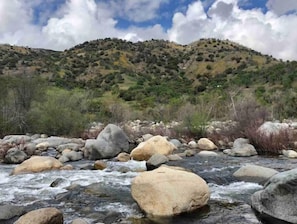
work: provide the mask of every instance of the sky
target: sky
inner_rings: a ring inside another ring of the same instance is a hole
[[[284,60],[297,60],[297,0],[0,0],[0,43],[14,45],[57,50],[64,50],[86,41],[105,38],[119,38],[134,42],[155,39],[162,39],[171,41],[181,44],[188,44],[203,38],[216,38],[224,40],[228,39],[265,54]]]

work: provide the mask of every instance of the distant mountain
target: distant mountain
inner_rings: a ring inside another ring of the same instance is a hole
[[[37,75],[45,78],[53,85],[66,88],[77,88],[96,89],[100,95],[110,91],[126,101],[141,101],[148,99],[162,103],[166,103],[169,99],[186,95],[192,95],[218,88],[226,89],[235,87],[252,88],[254,92],[260,87],[270,89],[275,87],[282,88],[293,88],[296,82],[297,70],[296,62],[284,62],[277,60],[271,56],[265,55],[227,40],[203,39],[188,45],[181,45],[162,40],[155,40],[133,43],[118,39],[108,39],[96,40],[83,43],[63,52],[6,45],[0,45],[0,76],[27,75]]]

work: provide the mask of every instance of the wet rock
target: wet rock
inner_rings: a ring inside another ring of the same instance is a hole
[[[171,154],[173,155],[169,155],[166,157],[170,160],[168,161],[173,161],[182,160],[182,157],[177,154]]]
[[[64,182],[64,179],[62,178],[58,178],[50,184],[50,187],[56,187],[60,185]]]
[[[0,206],[0,223],[4,223],[4,222],[20,216],[24,214],[25,212],[25,208],[20,206],[8,205],[2,205],[4,206]]]
[[[20,174],[25,173],[32,173],[45,171],[47,170],[60,169],[63,165],[61,162],[56,159],[51,157],[38,156],[34,156],[29,159],[24,161],[24,162],[17,166],[16,166],[12,172],[12,175]]]
[[[117,161],[122,162],[126,162],[130,160],[130,154],[123,152],[119,154],[118,154],[116,158]]]
[[[103,159],[112,158],[116,156],[121,152],[128,152],[129,150],[129,140],[127,136],[123,131],[122,129],[115,125],[111,124],[110,124],[105,127],[103,131],[101,131],[96,140],[92,139],[88,139],[86,142],[85,147],[88,150],[89,154],[89,159],[94,160],[99,159]]]
[[[31,223],[38,224],[63,224],[63,216],[62,212],[55,208],[41,208],[43,209],[39,209],[29,212],[26,214],[20,217],[15,223],[16,224],[27,224]]]
[[[96,160],[98,161],[95,161],[94,165],[94,169],[97,170],[105,170],[103,169],[107,168],[107,163],[106,162],[101,160]]]
[[[207,204],[210,196],[210,191],[205,181],[197,175],[193,173],[185,171],[162,166],[159,168],[152,171],[148,171],[140,174],[132,180],[131,191],[132,197],[134,198],[142,210],[149,216],[171,216],[186,212],[190,212],[199,208]]]
[[[295,169],[279,173],[271,177],[267,183],[265,184],[264,189],[253,194],[251,198],[252,203],[252,207],[258,212],[259,217],[265,220],[269,219],[271,222],[269,223],[280,223],[280,221],[288,223],[297,223],[297,169]]]
[[[152,156],[151,157],[146,163],[147,170],[152,170],[157,168],[163,164],[168,162],[170,160],[167,157],[167,156],[160,154],[157,153]]]
[[[73,224],[88,224],[90,223],[85,220],[80,218],[78,218],[74,220],[70,223]]]
[[[171,154],[176,147],[172,144],[168,142],[166,138],[159,135],[153,137],[146,141],[141,143],[134,149],[132,151],[130,154],[131,158],[135,160],[141,161],[146,160],[146,161],[153,155],[158,153],[160,154],[167,155]]]
[[[215,152],[209,151],[200,151],[198,154],[198,156],[210,157],[217,156],[219,155]]]
[[[242,181],[258,183],[263,185],[269,178],[278,173],[279,172],[273,169],[260,166],[256,165],[249,164],[242,167],[235,172],[234,172],[233,176],[237,179]]]
[[[12,148],[8,150],[4,159],[4,162],[10,164],[17,164],[21,163],[27,159],[27,154],[25,152],[18,148]]]

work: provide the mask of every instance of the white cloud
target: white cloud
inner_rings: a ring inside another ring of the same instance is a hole
[[[237,3],[243,4],[246,0],[207,0],[203,2],[197,0],[188,5],[187,9],[181,12],[176,12],[172,18],[172,27],[167,31],[159,24],[152,25],[147,27],[131,26],[120,28],[116,25],[121,17],[134,22],[153,21],[160,16],[160,7],[170,3],[170,0],[110,0],[106,1],[84,0],[33,0],[0,0],[0,43],[8,43],[18,45],[63,50],[85,41],[108,37],[116,37],[132,41],[155,39],[168,39],[183,44],[187,44],[202,38],[212,37],[232,40],[266,54],[285,59],[297,59],[297,33],[294,29],[297,25],[297,15],[285,13],[297,8],[297,0],[268,0],[267,6],[269,10],[266,14],[259,9],[245,10],[239,7]],[[41,22],[36,23],[34,15],[34,7],[42,8]],[[46,5],[51,3],[57,6],[58,1],[58,9],[46,8]]]
[[[161,5],[169,2],[169,0],[118,0],[114,0],[109,3],[112,9],[114,9],[118,16],[122,17],[135,22],[142,22],[154,19],[158,16],[157,12]]]
[[[296,11],[297,9],[297,1],[295,0],[268,0],[267,4],[266,5],[268,9],[272,11],[278,15],[282,15],[288,13],[292,11]]]
[[[297,26],[297,15],[287,15],[279,16],[272,12],[263,13],[260,9],[246,10],[240,9],[237,5],[237,0],[216,0],[216,1],[207,12],[203,11],[201,2],[197,1],[189,6],[185,14],[180,13],[176,13],[173,18],[173,27],[168,31],[169,39],[183,44],[187,44],[201,38],[211,37],[225,39],[229,39],[237,42],[261,52],[271,55],[278,58],[289,59],[297,59],[297,33],[291,28]]]
[[[1,1],[0,2],[0,13],[1,17],[0,21],[0,35],[4,33],[13,32],[17,31],[20,29],[29,22],[31,17],[30,12],[29,10],[24,7],[23,6],[18,0],[3,0]]]

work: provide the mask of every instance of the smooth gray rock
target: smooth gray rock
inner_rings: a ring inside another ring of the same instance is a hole
[[[240,138],[239,138],[234,141],[232,149],[227,149],[223,151],[226,154],[231,156],[246,157],[253,156],[258,154],[256,150],[253,145],[249,144],[249,143],[248,139]]]
[[[264,189],[253,194],[251,198],[252,206],[259,214],[259,216],[265,218],[269,217],[271,221],[275,219],[275,221],[269,223],[280,223],[280,220],[284,221],[288,223],[297,223],[297,167],[295,169],[279,173],[271,177],[267,183],[265,184]]]
[[[182,143],[177,139],[171,139],[169,142],[173,144],[176,148],[178,148],[182,146]]]
[[[12,148],[8,150],[4,159],[4,162],[10,164],[17,164],[21,163],[27,159],[27,154],[23,151],[17,148]]]
[[[111,124],[109,124],[99,134],[96,140],[92,139],[88,139],[86,142],[85,147],[88,150],[89,154],[89,159],[93,160],[102,159],[112,158],[116,156],[121,152],[129,152],[129,139],[122,129],[115,125]]]
[[[26,212],[24,208],[25,207],[10,205],[2,205],[4,206],[0,206],[0,223],[5,222],[3,221],[9,220],[15,217],[21,216],[22,215]]]
[[[157,168],[163,164],[168,162],[170,160],[167,157],[167,156],[160,154],[157,153],[150,157],[150,158],[146,163],[147,170],[152,170]]]
[[[234,171],[233,176],[237,179],[242,181],[249,182],[258,183],[264,185],[271,177],[279,172],[273,169],[260,166],[256,165],[248,164],[244,166],[243,166],[235,172]]]

